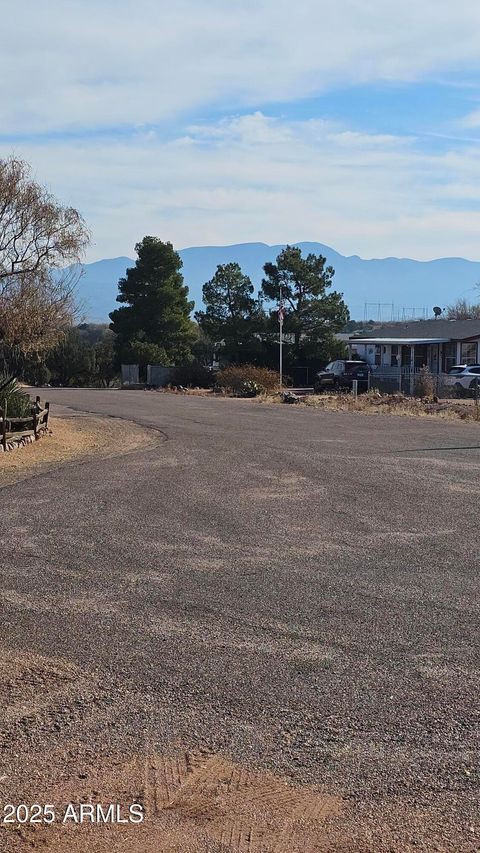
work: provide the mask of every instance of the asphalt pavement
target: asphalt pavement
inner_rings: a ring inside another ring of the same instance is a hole
[[[59,761],[66,768],[111,750],[136,751],[147,738],[161,751],[174,742],[230,755],[233,760],[273,770],[299,782],[318,785],[343,797],[359,838],[350,849],[479,850],[478,777],[479,704],[478,593],[480,426],[433,419],[323,412],[303,407],[135,391],[47,389],[54,414],[93,413],[133,420],[156,431],[158,444],[133,452],[64,465],[1,490],[2,633],[4,649],[66,662],[82,682],[75,702],[51,704],[32,715],[25,703],[23,722],[7,715],[1,726],[3,766],[23,795],[58,774]]]

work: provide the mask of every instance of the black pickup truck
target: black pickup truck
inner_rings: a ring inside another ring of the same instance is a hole
[[[356,360],[348,360],[342,359],[331,362],[321,371],[316,374],[314,382],[314,389],[316,393],[326,390],[335,389],[351,389],[353,380],[358,380],[358,391],[361,392],[368,390],[369,376],[371,369],[367,362]]]

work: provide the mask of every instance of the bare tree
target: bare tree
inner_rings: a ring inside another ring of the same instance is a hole
[[[74,208],[63,206],[43,187],[32,179],[29,164],[11,157],[0,161],[0,338],[4,344],[17,347],[25,352],[41,351],[54,345],[75,312],[74,290],[81,273],[81,262],[90,237],[83,218]]]
[[[451,320],[480,319],[480,304],[469,304],[465,298],[460,298],[453,304],[448,306],[445,310],[447,319]]]

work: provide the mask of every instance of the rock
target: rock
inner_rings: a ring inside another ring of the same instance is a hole
[[[300,402],[300,398],[297,395],[290,391],[286,391],[281,393],[282,402],[289,404],[296,404]]]

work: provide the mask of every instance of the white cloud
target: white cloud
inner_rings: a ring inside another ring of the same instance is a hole
[[[461,126],[465,128],[474,129],[480,127],[480,109],[476,109],[465,116],[460,123]]]
[[[480,5],[467,0],[347,0],[239,0],[100,0],[24,0],[21,8],[2,11],[2,50],[0,54],[0,129],[5,138],[18,136],[17,153],[32,162],[38,178],[49,184],[57,196],[83,210],[97,241],[91,257],[130,253],[135,241],[146,233],[156,233],[181,245],[251,241],[279,242],[306,239],[320,240],[346,252],[376,255],[396,253],[426,258],[441,254],[463,254],[478,257],[478,216],[464,209],[475,201],[471,188],[480,177],[476,144],[452,139],[449,154],[423,154],[415,139],[386,134],[369,134],[318,119],[295,122],[264,115],[275,102],[294,101],[339,85],[385,80],[404,81],[461,70],[470,73],[479,68]],[[468,128],[480,126],[476,110],[466,120]],[[228,117],[216,122],[207,119],[213,110]],[[12,145],[0,144],[0,156],[8,154]],[[110,131],[125,126],[125,137]]]
[[[228,102],[230,110],[311,95],[334,84],[384,80],[412,80],[428,72],[479,68],[480,5],[468,0],[402,0],[322,0],[207,0],[177,0],[173,2],[149,0],[51,0],[47,3],[24,0],[20,12],[13,4],[2,12],[2,50],[0,56],[0,123],[3,133],[58,130],[69,128],[156,123],[186,111],[202,109],[218,102]]]
[[[414,139],[353,133],[328,122],[273,119],[257,113],[196,127],[168,142],[141,130],[132,140],[38,143],[23,147],[19,152],[34,164],[37,175],[45,179],[57,195],[81,209],[92,227],[95,241],[91,258],[131,253],[134,243],[148,232],[173,241],[177,247],[250,241],[279,242],[316,239],[344,252],[375,256],[395,254],[424,258],[446,255],[479,256],[480,213],[464,209],[473,202],[471,189],[480,179],[480,153],[475,146],[441,154],[422,153]]]

